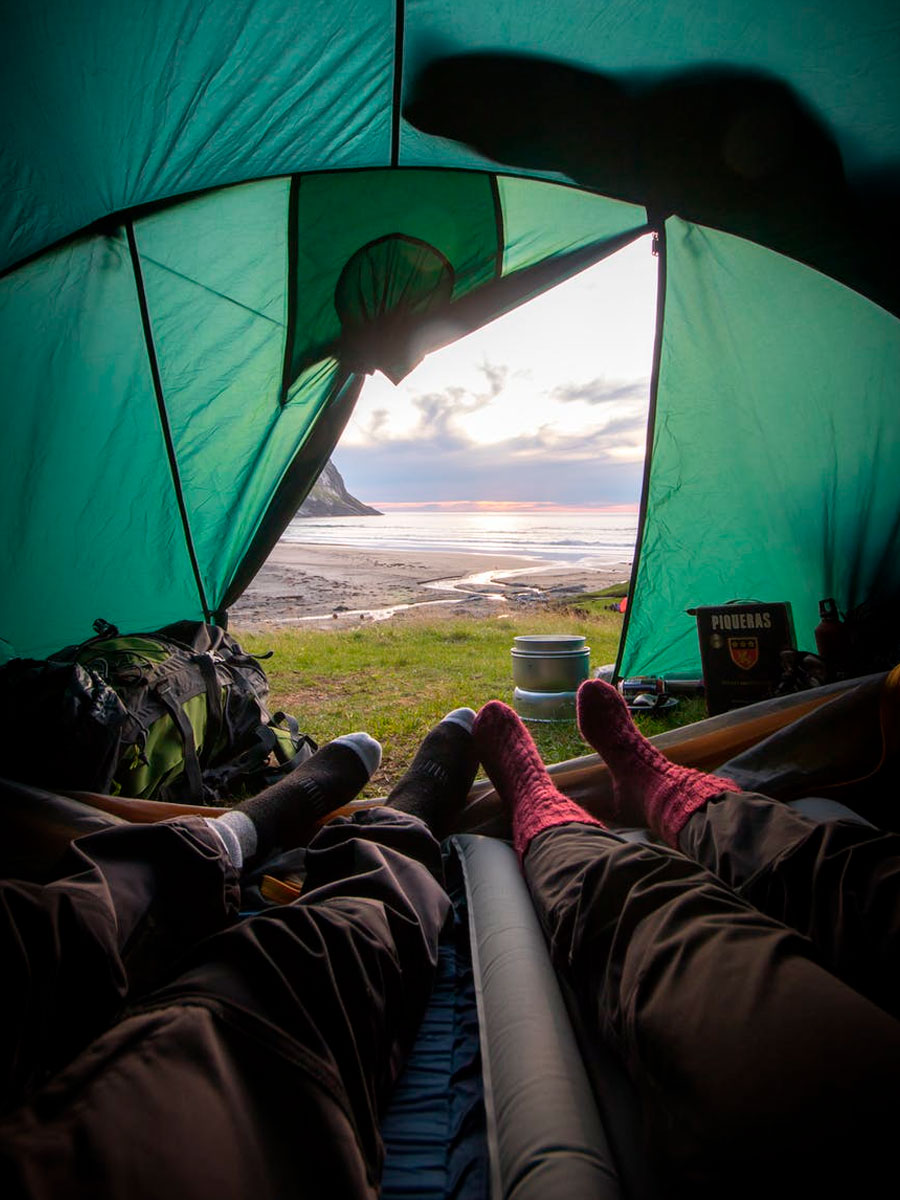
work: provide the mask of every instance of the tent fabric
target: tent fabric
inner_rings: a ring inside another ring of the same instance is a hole
[[[98,616],[130,629],[152,629],[177,618],[207,619],[232,601],[259,566],[322,468],[353,406],[338,401],[359,391],[334,300],[343,268],[364,248],[399,231],[430,245],[449,263],[454,285],[437,327],[424,329],[400,375],[426,352],[559,281],[647,229],[643,209],[553,184],[464,173],[366,171],[265,180],[204,194],[68,242],[0,278],[0,377],[7,407],[2,552],[11,584],[0,597],[0,653],[40,655],[89,636]],[[560,197],[559,218],[547,228],[548,191]],[[418,195],[424,202],[408,216],[409,197]],[[479,292],[478,306],[453,306]]]
[[[401,374],[421,354],[515,306],[648,229],[647,212],[614,176],[581,191],[548,169],[497,165],[466,146],[417,130],[402,111],[422,69],[438,56],[482,49],[540,55],[598,72],[629,90],[705,68],[760,72],[787,85],[833,141],[873,231],[887,217],[900,159],[900,18],[877,0],[796,6],[773,0],[698,1],[690,6],[628,0],[446,4],[446,0],[349,0],[338,10],[318,0],[157,0],[124,8],[114,0],[37,0],[5,11],[0,92],[5,120],[0,159],[0,387],[5,400],[0,655],[41,654],[87,635],[96,616],[136,629],[220,613],[250,579],[340,435],[369,360],[359,344],[397,336],[383,367]],[[890,413],[896,402],[896,320],[822,274],[676,214],[671,217],[641,556],[620,666],[625,672],[666,671],[698,662],[682,607],[776,588],[792,605],[805,641],[816,594],[836,594],[842,605],[894,587],[897,439]],[[429,262],[435,287],[419,287]]]
[[[4,469],[0,474],[4,565],[0,633],[8,650],[47,652],[67,642],[70,630],[90,635],[92,621],[106,612],[127,611],[135,628],[156,627],[164,614],[202,617],[173,491],[144,342],[130,261],[124,238],[94,239],[58,249],[2,282],[0,364],[4,402]]]
[[[165,402],[171,424],[194,547],[203,568],[203,587],[209,603],[220,595],[242,553],[257,515],[259,474],[268,461],[272,471],[284,470],[312,417],[297,404],[283,420],[270,399],[280,388],[284,347],[284,298],[287,279],[287,180],[274,180],[227,190],[152,214],[137,223],[135,231]]]
[[[438,300],[451,298],[493,278],[502,248],[503,231],[497,216],[491,175],[421,171],[412,173],[387,170],[339,181],[328,175],[304,177],[299,181],[297,207],[298,267],[294,283],[293,344],[289,349],[291,379],[305,360],[314,362],[331,353],[340,358],[341,325],[351,321],[351,289],[360,308],[356,320],[371,330],[375,353],[387,354],[385,330],[379,327],[383,303],[395,292],[393,303],[411,302],[416,280],[428,282],[432,270],[438,270]],[[397,259],[397,244],[419,249],[406,271]],[[342,181],[341,192],[366,190],[366,205],[336,197],[336,189]],[[364,272],[364,281],[348,272],[367,247],[368,257],[358,270]],[[351,203],[357,209],[351,222],[346,217]],[[409,311],[424,308],[422,295]],[[402,376],[409,372],[401,367],[388,374]],[[314,240],[303,235],[307,230],[315,230]],[[373,368],[388,365],[376,359]]]
[[[483,157],[414,130],[398,111],[403,89],[430,58],[463,49],[488,48],[540,54],[631,77],[713,63],[765,69],[790,83],[833,129],[849,170],[870,170],[896,157],[900,132],[899,17],[879,0],[862,0],[850,9],[840,0],[818,0],[817,5],[786,5],[780,0],[699,0],[688,7],[657,2],[566,0],[534,5],[517,0],[450,4],[445,0],[349,0],[338,9],[319,0],[162,0],[123,9],[117,0],[43,0],[6,8],[0,77],[6,119],[1,178],[8,206],[0,221],[0,267],[15,263],[112,212],[268,175],[379,166],[494,168]]]
[[[665,318],[643,537],[635,587],[640,603],[631,613],[619,669],[622,675],[692,671],[698,660],[696,622],[685,610],[740,599],[791,602],[798,645],[814,652],[819,599],[830,596],[848,613],[867,599],[900,593],[900,441],[897,420],[897,389],[900,376],[900,321],[864,298],[810,269],[749,242],[671,218],[666,227]]]

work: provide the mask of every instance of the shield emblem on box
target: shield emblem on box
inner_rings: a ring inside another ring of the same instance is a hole
[[[730,658],[739,669],[747,671],[751,670],[757,665],[759,658],[759,643],[757,638],[728,638],[728,645]]]

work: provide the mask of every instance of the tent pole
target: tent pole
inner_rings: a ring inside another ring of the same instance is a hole
[[[125,227],[132,264],[146,347],[169,466],[187,548],[205,621],[210,622],[212,614],[207,601],[191,532],[164,395],[146,296],[143,275],[132,221],[127,221]]]

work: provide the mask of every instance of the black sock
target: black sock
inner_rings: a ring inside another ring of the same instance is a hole
[[[241,838],[239,813],[251,821],[256,833],[256,846],[242,840],[245,856],[269,855],[275,848],[290,849],[301,844],[311,832],[317,820],[352,800],[365,785],[380,762],[381,746],[366,734],[356,733],[332,741],[284,778],[258,795],[243,802],[220,820],[230,822]]]
[[[421,744],[410,767],[388,796],[387,805],[422,818],[437,837],[442,838],[452,825],[453,819],[463,806],[477,770],[478,760],[471,731],[475,713],[470,709],[458,709],[450,713],[429,733]]]

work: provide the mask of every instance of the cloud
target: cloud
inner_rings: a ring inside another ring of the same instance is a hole
[[[485,360],[478,368],[485,376],[488,382],[490,394],[489,398],[494,398],[500,394],[505,386],[510,374],[509,366],[492,364]]]
[[[370,412],[366,421],[357,423],[357,437],[379,444],[406,440],[411,437],[419,440],[424,437],[451,440],[463,445],[472,441],[465,431],[465,418],[491,404],[501,394],[511,374],[510,368],[485,361],[477,369],[487,380],[487,390],[472,390],[459,386],[448,386],[438,391],[425,392],[410,396],[407,402],[413,414],[413,428],[397,429],[394,424],[395,413],[390,407],[382,406]]]
[[[456,423],[456,418],[482,405],[458,404],[443,392],[417,397],[414,402],[422,414],[417,426],[407,433],[382,439],[369,450],[364,447],[353,446],[354,453],[363,456],[369,453],[376,459],[406,459],[410,454],[429,457],[450,471],[462,457],[493,462],[506,459],[519,460],[535,457],[554,460],[558,464],[585,459],[602,460],[613,450],[621,450],[622,446],[644,442],[645,418],[644,413],[619,415],[602,426],[576,432],[561,431],[548,422],[526,432],[514,434],[503,440],[485,444],[473,440]]]
[[[642,418],[621,418],[614,430],[598,429],[581,435],[561,433],[548,426],[492,445],[475,444],[460,436],[458,431],[442,429],[427,436],[415,436],[383,442],[378,447],[340,446],[333,456],[351,492],[367,502],[392,501],[500,500],[565,504],[624,504],[636,502],[640,495],[642,466],[640,450],[631,462],[621,456],[624,447],[643,447],[645,428]]]
[[[487,380],[487,392],[474,391],[458,386],[449,386],[441,391],[417,395],[410,401],[421,413],[422,432],[450,433],[456,419],[470,414],[486,407],[502,393],[511,374],[510,366],[494,364],[486,360],[476,368]]]
[[[603,426],[576,433],[562,432],[548,423],[533,431],[511,437],[493,447],[493,452],[509,457],[518,458],[535,456],[550,457],[559,463],[584,459],[602,460],[608,457],[611,450],[619,450],[626,444],[643,443],[647,420],[642,413],[622,415]]]
[[[418,426],[414,436],[418,438],[429,437],[450,439],[467,445],[469,441],[463,429],[458,429],[456,424],[458,420],[486,406],[493,398],[489,395],[472,395],[459,388],[447,388],[442,392],[413,396],[412,404],[419,414]]]
[[[334,456],[351,492],[364,501],[417,503],[484,500],[569,505],[633,504],[639,499],[646,428],[647,381],[639,379],[629,383],[597,377],[580,384],[570,382],[552,388],[521,379],[522,371],[486,358],[468,374],[466,385],[435,386],[404,395],[395,408],[383,399],[356,428],[354,436],[341,443]],[[570,404],[580,399],[593,407],[583,418]],[[496,416],[481,411],[495,406]]]
[[[385,408],[379,408],[372,413],[370,419],[367,429],[371,436],[375,438],[387,427],[390,415],[389,410]]]
[[[580,401],[592,405],[599,405],[614,401],[635,401],[646,402],[649,389],[649,381],[645,379],[626,382],[615,382],[599,377],[585,383],[569,383],[553,388],[550,394],[553,399],[566,403]]]
[[[498,454],[491,456],[487,447],[473,453],[447,456],[435,453],[433,448],[406,446],[401,454],[391,455],[389,462],[378,463],[357,448],[336,452],[335,460],[351,492],[366,501],[429,502],[479,500],[570,505],[585,504],[603,505],[635,503],[641,495],[642,462],[591,461],[588,457],[577,461],[535,458],[529,461]]]
[[[643,410],[637,414],[624,415],[618,418],[610,420],[603,427],[600,433],[608,438],[615,434],[624,434],[627,440],[631,440],[634,436],[638,436],[642,444],[646,433],[646,414]]]

